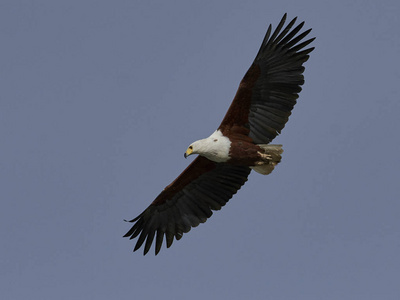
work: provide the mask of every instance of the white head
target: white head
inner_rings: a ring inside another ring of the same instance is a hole
[[[218,130],[208,138],[196,141],[190,145],[184,154],[185,158],[192,154],[198,154],[216,162],[226,162],[229,158],[229,152],[231,143],[228,137],[223,136],[221,132]]]

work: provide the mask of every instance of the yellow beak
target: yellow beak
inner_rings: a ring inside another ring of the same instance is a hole
[[[189,147],[184,154],[185,159],[186,158],[193,153],[193,149]]]

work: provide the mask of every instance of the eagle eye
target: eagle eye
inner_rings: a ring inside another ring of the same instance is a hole
[[[214,142],[217,142],[218,140],[219,139],[214,139]]]
[[[194,146],[189,146],[189,150],[190,148],[192,151],[193,147]]]

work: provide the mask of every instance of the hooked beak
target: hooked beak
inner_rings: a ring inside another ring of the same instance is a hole
[[[188,148],[184,154],[185,159],[186,158],[193,153],[193,149],[192,148]]]

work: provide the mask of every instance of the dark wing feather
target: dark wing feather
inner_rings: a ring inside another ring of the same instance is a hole
[[[247,180],[250,168],[243,166],[235,166],[222,163],[215,163],[203,157],[198,156],[188,167],[173,183],[166,187],[147,209],[134,219],[130,221],[135,223],[131,229],[123,236],[133,238],[139,236],[138,240],[135,246],[134,251],[138,250],[144,243],[144,255],[148,252],[155,237],[155,254],[159,252],[165,235],[167,247],[171,246],[174,237],[178,240],[193,227],[205,222],[212,214],[212,210],[218,210],[227,203],[230,198],[234,195]]]
[[[231,105],[219,128],[224,135],[235,134],[242,134],[247,135],[257,144],[265,144],[271,142],[283,129],[297,100],[301,87],[304,83],[303,73],[304,69],[303,64],[309,59],[308,55],[314,48],[303,49],[314,40],[314,38],[298,43],[308,35],[311,29],[297,35],[303,27],[304,21],[292,29],[296,21],[295,17],[285,28],[286,13],[271,36],[271,24],[269,27],[256,58],[240,83],[239,88]]]

